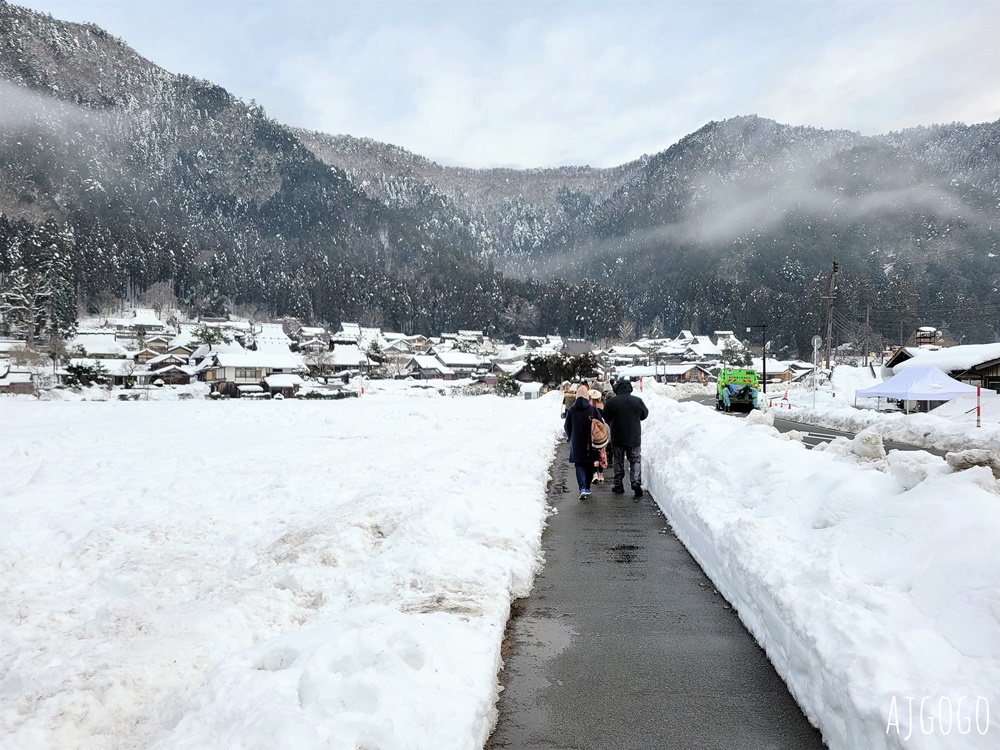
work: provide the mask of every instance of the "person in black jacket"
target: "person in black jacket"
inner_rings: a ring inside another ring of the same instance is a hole
[[[600,411],[592,406],[589,397],[589,388],[585,385],[579,385],[577,392],[577,397],[567,410],[564,425],[564,430],[570,443],[569,461],[575,465],[581,501],[590,498],[591,486],[595,469],[595,461],[598,455],[591,442],[591,419],[603,420]]]
[[[641,422],[647,418],[648,410],[642,399],[632,394],[632,383],[627,380],[619,380],[614,387],[615,396],[608,400],[603,411],[603,415],[611,430],[611,441],[614,472],[612,491],[616,493],[624,493],[624,463],[627,457],[629,464],[630,483],[636,499],[643,495],[641,469]]]

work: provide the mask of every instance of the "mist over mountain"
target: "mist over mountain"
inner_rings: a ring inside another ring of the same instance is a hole
[[[501,336],[549,331],[595,338],[613,336],[625,320],[647,333],[702,332],[767,322],[774,347],[805,353],[810,336],[824,332],[830,268],[839,263],[834,317],[839,341],[882,335],[894,342],[917,325],[935,325],[966,341],[995,341],[1000,325],[997,231],[1000,224],[1000,124],[933,126],[877,136],[786,126],[751,115],[709,124],[666,150],[611,169],[475,170],[441,166],[397,147],[361,138],[289,129],[216,85],[160,69],[96,26],[67,23],[0,1],[0,276],[66,256],[76,303],[93,309],[165,282],[195,311],[295,317],[312,322],[356,321],[410,332],[481,328]]]

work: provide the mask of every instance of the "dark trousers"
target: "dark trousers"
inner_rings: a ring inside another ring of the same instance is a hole
[[[590,465],[585,465],[575,464],[576,477],[577,479],[579,489],[582,493],[583,489],[590,490],[595,471],[592,461]]]
[[[634,488],[641,485],[642,478],[641,469],[641,450],[639,446],[632,447],[612,446],[614,475],[613,482],[613,487],[624,487],[625,465],[626,458],[629,464],[630,485]]]

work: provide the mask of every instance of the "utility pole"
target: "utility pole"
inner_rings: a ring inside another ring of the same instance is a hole
[[[870,305],[868,305],[866,309],[866,318],[864,344],[864,364],[866,368],[869,364],[869,351],[870,347],[869,345],[870,323]]]
[[[769,324],[752,324],[746,327],[748,334],[752,328],[760,328],[762,331],[762,385],[762,392],[766,394],[767,375],[766,366],[766,329]]]
[[[831,369],[831,364],[832,346],[834,301],[836,286],[836,278],[839,268],[838,264],[835,259],[833,262],[828,295],[826,298],[828,305],[827,309],[826,364],[827,370]]]

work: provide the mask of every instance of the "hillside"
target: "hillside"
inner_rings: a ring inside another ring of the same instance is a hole
[[[81,306],[96,309],[120,297],[134,297],[163,282],[196,311],[220,314],[237,308],[254,317],[294,315],[306,321],[338,322],[347,319],[414,332],[499,326],[505,312],[528,309],[518,320],[535,326],[533,309],[550,290],[546,285],[509,281],[476,259],[468,233],[457,232],[444,243],[420,227],[410,214],[364,195],[342,171],[323,165],[288,129],[214,84],[162,71],[95,26],[67,23],[0,1],[0,25],[6,42],[0,46],[0,96],[11,105],[0,122],[0,275],[25,269],[39,276],[59,275]],[[23,327],[7,316],[6,328]]]
[[[1000,217],[1000,124],[935,126],[877,136],[790,126],[749,115],[707,125],[666,150],[611,169],[474,170],[442,166],[400,148],[366,139],[292,130],[212,83],[165,72],[95,26],[65,23],[0,0],[0,97],[8,105],[0,116],[0,273],[7,279],[56,279],[62,308],[100,308],[164,286],[199,313],[239,311],[257,318],[292,315],[311,322],[350,320],[412,332],[481,327],[496,336],[549,332],[598,338],[614,336],[623,322],[645,333],[734,329],[767,321],[774,348],[803,353],[812,334],[824,332],[830,268],[839,263],[835,316],[837,340],[898,341],[918,325],[936,325],[957,339],[993,341],[1000,331],[997,233]],[[3,327],[14,330],[24,325],[7,315]],[[38,330],[54,326],[51,313]]]
[[[752,116],[711,123],[667,150],[612,170],[575,169],[520,171],[446,169],[395,147],[350,138],[312,135],[302,140],[325,162],[340,167],[369,195],[430,218],[425,197],[432,196],[456,222],[482,227],[479,251],[513,274],[535,278],[587,278],[622,292],[628,315],[644,330],[654,326],[708,331],[770,321],[778,346],[805,352],[812,335],[825,330],[825,303],[833,261],[839,264],[836,322],[839,341],[864,339],[866,318],[871,319],[870,341],[903,339],[918,324],[936,325],[954,336],[990,341],[997,337],[997,231],[1000,221],[1000,124],[935,126],[868,138],[852,132],[793,127]]]

